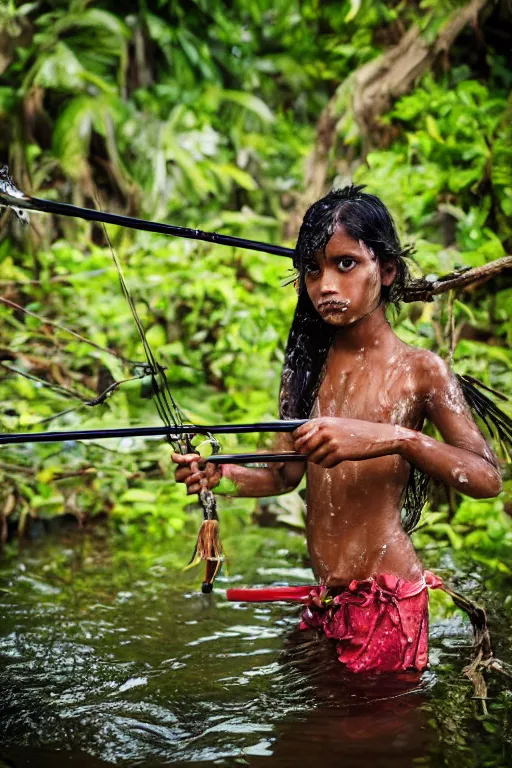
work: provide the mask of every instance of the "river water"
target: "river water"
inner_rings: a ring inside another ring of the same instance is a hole
[[[481,702],[472,699],[472,685],[460,674],[469,657],[470,629],[462,614],[442,594],[432,594],[430,670],[421,675],[357,677],[344,674],[329,647],[297,629],[297,607],[280,604],[229,604],[224,597],[227,584],[312,583],[311,573],[286,545],[286,533],[251,530],[254,556],[243,563],[233,555],[229,578],[220,578],[214,594],[206,597],[196,590],[202,573],[176,568],[180,542],[151,542],[98,530],[51,537],[7,554],[0,573],[0,767],[123,766],[205,765],[298,766],[340,765],[344,768],[438,766],[503,768],[512,764],[512,697],[505,678],[492,677],[489,688],[489,715],[484,715]],[[507,581],[486,580],[481,572],[473,571],[458,582],[470,593],[486,598],[497,655],[511,662]],[[435,558],[443,575],[455,564],[450,553]],[[231,553],[248,550],[242,534],[228,543]]]

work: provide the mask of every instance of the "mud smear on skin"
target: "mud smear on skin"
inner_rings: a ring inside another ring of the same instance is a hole
[[[344,583],[352,578],[366,578],[368,573],[395,572],[398,551],[413,550],[410,541],[403,532],[399,520],[403,490],[409,474],[409,466],[398,454],[362,461],[345,461],[330,470],[308,464],[308,530],[311,554],[318,578],[323,583]],[[344,357],[334,347],[329,351],[327,372],[323,373],[318,394],[313,407],[312,416],[335,417],[393,424],[405,428],[420,428],[424,404],[415,392],[413,350],[398,339],[385,336],[381,341],[390,353],[390,365],[385,369],[371,358],[382,353],[371,345],[358,348],[353,358],[353,367],[345,371]],[[420,563],[411,551],[404,568],[408,569],[402,576],[412,581],[419,573]],[[346,573],[336,564],[347,563],[351,571]],[[326,548],[333,551],[328,559],[323,553]]]

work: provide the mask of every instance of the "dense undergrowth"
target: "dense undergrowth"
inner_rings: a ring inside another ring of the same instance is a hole
[[[351,107],[350,74],[395,44],[412,24],[420,24],[425,41],[436,37],[448,17],[464,4],[445,0],[390,3],[245,0],[229,4],[223,0],[133,3],[122,13],[109,0],[21,3],[10,0],[0,5],[0,159],[8,163],[17,184],[30,194],[293,246],[282,234],[300,204],[305,169],[321,112],[333,98],[336,120],[325,187],[356,181],[382,197],[395,216],[404,240],[416,242],[413,272],[440,275],[459,265],[477,266],[511,253],[512,176],[510,35],[503,20],[506,9],[488,3],[477,28],[466,28],[452,46],[378,122],[378,139],[366,146]],[[101,228],[79,222],[34,215],[25,230],[6,211],[0,219],[0,295],[35,314],[0,303],[0,423],[2,431],[86,428],[159,423],[145,379],[125,382],[101,406],[84,405],[113,383],[138,374],[128,362],[142,360],[142,351]],[[212,423],[274,419],[283,349],[295,302],[294,286],[281,286],[291,267],[284,258],[108,228],[150,341],[167,370],[172,390],[189,419]],[[82,523],[106,512],[126,531],[144,530],[162,538],[186,532],[190,501],[172,480],[168,446],[158,441],[97,444],[75,443],[3,447],[0,458],[2,532],[26,529],[29,518],[74,514]],[[454,367],[511,396],[512,287],[505,276],[428,304],[405,305],[393,321],[402,339],[452,358]],[[476,501],[440,491],[415,538],[419,547],[465,549],[498,570],[507,571],[512,548],[512,529],[504,510],[506,495],[492,501]],[[222,499],[221,510],[239,525],[249,522],[255,501]],[[262,447],[269,441],[256,435],[222,440],[225,451]],[[93,348],[61,325],[100,345]]]

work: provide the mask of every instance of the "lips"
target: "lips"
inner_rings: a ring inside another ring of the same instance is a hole
[[[343,301],[326,301],[328,302],[323,302],[318,305],[318,311],[330,311],[328,310],[337,311],[347,311],[349,304],[349,302]]]

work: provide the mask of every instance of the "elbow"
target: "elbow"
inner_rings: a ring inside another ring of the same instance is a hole
[[[302,479],[302,475],[294,475],[290,477],[286,476],[280,478],[279,486],[276,495],[280,496],[284,493],[289,493],[299,487],[300,483]]]
[[[490,466],[486,478],[479,478],[480,482],[475,485],[474,493],[469,494],[476,499],[485,499],[497,497],[501,492],[503,488],[501,473],[496,469]]]
[[[285,464],[279,473],[278,491],[276,495],[280,495],[288,493],[295,490],[299,486],[304,474],[304,471],[297,471],[297,465],[290,470],[287,471]]]
[[[276,495],[281,495],[286,494],[295,490],[300,484],[300,480],[296,482],[287,480],[289,481],[282,481],[279,486]]]
[[[493,483],[491,483],[488,490],[490,491],[486,498],[493,498],[498,496],[502,492],[503,488],[503,484],[501,474],[499,471],[495,471]]]

